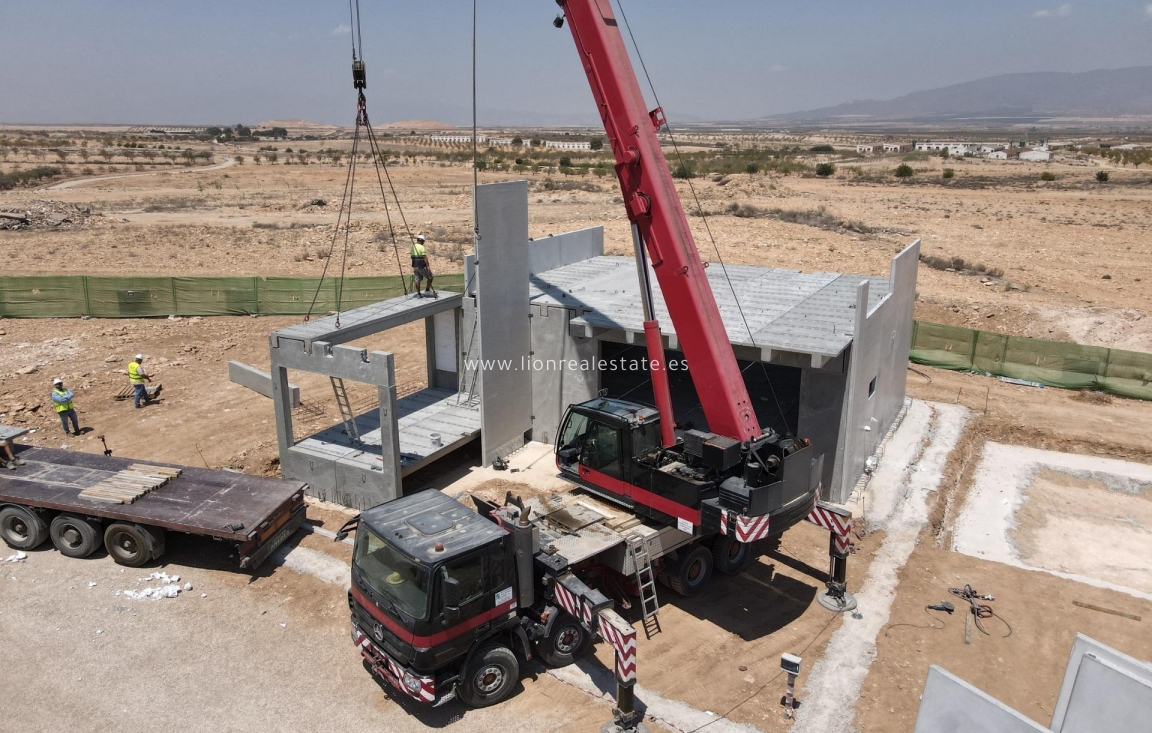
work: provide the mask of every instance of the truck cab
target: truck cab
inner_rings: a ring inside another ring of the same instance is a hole
[[[744,444],[727,437],[698,430],[681,431],[675,446],[663,448],[660,439],[660,413],[655,407],[606,397],[600,397],[568,407],[557,436],[555,463],[563,476],[588,491],[634,511],[639,515],[698,536],[705,536],[721,531],[721,523],[738,516],[771,518],[771,534],[778,534],[808,516],[819,495],[823,456],[814,456],[808,440],[782,436],[771,432]]]

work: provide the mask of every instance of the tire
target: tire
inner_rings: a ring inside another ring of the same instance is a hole
[[[129,567],[140,567],[163,552],[163,531],[138,525],[117,522],[108,526],[104,534],[104,544],[109,554],[116,563]]]
[[[752,546],[746,543],[739,542],[734,535],[717,535],[713,541],[711,549],[714,569],[721,574],[730,575],[737,575],[750,563],[753,557]]]
[[[0,508],[0,536],[10,547],[20,550],[28,550],[36,548],[48,538],[48,528],[42,518],[35,512],[23,507],[10,505]]]
[[[462,702],[470,707],[481,708],[497,704],[508,697],[518,681],[519,669],[517,659],[511,650],[500,644],[488,644],[477,650],[469,660],[458,684],[458,695]]]
[[[60,514],[52,519],[49,530],[49,534],[53,544],[60,553],[68,557],[83,558],[91,554],[101,546],[102,537],[98,527],[81,517],[69,514]]]
[[[549,667],[562,667],[571,664],[585,652],[590,644],[592,638],[577,619],[565,612],[560,613],[547,637],[536,642],[535,649],[537,656]]]
[[[685,597],[693,597],[699,594],[711,580],[713,565],[713,556],[709,548],[697,545],[686,549],[677,560],[668,563],[660,575],[658,579],[677,593]]]

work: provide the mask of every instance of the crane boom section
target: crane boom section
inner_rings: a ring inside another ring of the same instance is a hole
[[[656,133],[664,123],[662,109],[648,111],[609,0],[556,0],[563,9],[593,93],[616,163],[615,167],[629,219],[637,226],[650,258],[711,432],[743,441],[760,436],[761,431],[716,302]]]

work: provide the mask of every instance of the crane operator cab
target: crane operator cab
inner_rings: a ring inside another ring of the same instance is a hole
[[[557,433],[556,464],[562,475],[586,490],[644,516],[699,536],[720,531],[721,515],[770,516],[773,536],[806,517],[819,497],[824,455],[815,456],[808,440],[782,436],[771,431],[745,444],[728,437],[697,430],[684,431],[675,446],[665,449],[660,442],[660,414],[654,407],[612,398],[600,397],[569,407]]]

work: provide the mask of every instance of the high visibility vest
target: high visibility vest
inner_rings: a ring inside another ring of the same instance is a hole
[[[73,409],[73,404],[71,400],[61,403],[54,401],[55,411],[59,413]],[[67,390],[62,390],[54,389],[53,392],[58,395],[63,396],[67,394]]]
[[[424,244],[418,243],[414,243],[411,251],[412,267],[421,267],[426,266],[426,249]]]
[[[136,384],[142,384],[144,381],[144,377],[140,375],[139,370],[140,364],[132,360],[129,364],[127,369],[129,377],[131,383]]]

